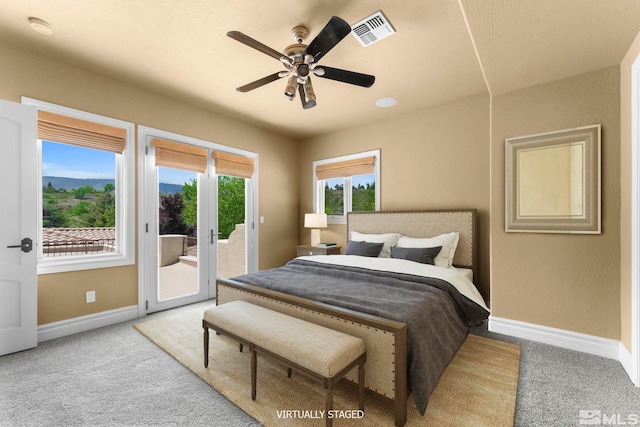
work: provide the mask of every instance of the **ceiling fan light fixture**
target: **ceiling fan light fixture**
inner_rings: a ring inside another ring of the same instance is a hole
[[[303,85],[304,92],[306,100],[309,101],[316,101],[316,97],[310,80],[307,83]]]
[[[376,105],[381,108],[386,108],[394,106],[397,104],[398,100],[394,98],[388,97],[386,98],[381,98],[376,101]]]
[[[288,80],[287,85],[284,92],[285,96],[290,100],[294,99],[298,83],[297,84],[297,79],[295,75],[291,75]]]
[[[303,109],[308,109],[317,106],[316,97],[310,80],[302,86],[302,91],[301,95],[304,95],[302,99]]]

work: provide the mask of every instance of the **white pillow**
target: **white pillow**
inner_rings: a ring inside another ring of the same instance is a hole
[[[390,258],[391,256],[391,247],[395,246],[397,242],[401,235],[397,233],[375,234],[363,234],[352,230],[350,240],[355,241],[362,241],[372,243],[384,243],[382,250],[379,257]]]
[[[397,247],[410,248],[425,248],[443,246],[440,252],[436,257],[434,261],[436,266],[445,267],[451,267],[453,264],[453,260],[459,239],[459,232],[452,232],[429,238],[413,238],[404,236],[400,236],[397,242]]]

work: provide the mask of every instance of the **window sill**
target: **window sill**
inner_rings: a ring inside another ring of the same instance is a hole
[[[332,216],[334,215],[328,215],[327,218],[327,224],[347,224],[347,219],[346,215],[338,215]]]
[[[37,274],[43,274],[58,273],[65,272],[86,270],[133,265],[136,261],[131,257],[127,257],[121,254],[103,254],[101,255],[93,255],[71,256],[59,257],[39,258],[38,263]]]

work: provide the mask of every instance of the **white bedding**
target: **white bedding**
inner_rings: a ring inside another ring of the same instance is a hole
[[[473,270],[468,268],[456,267],[450,267],[457,271],[461,273],[467,277],[467,279],[473,283]]]
[[[466,274],[453,267],[447,268],[395,258],[366,257],[350,255],[318,255],[314,256],[301,256],[300,259],[321,263],[363,268],[371,270],[384,271],[408,274],[425,277],[432,277],[444,280],[452,285],[463,295],[483,308],[490,312],[478,290]]]

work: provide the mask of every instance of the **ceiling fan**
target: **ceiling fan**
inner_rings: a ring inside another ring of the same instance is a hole
[[[317,36],[308,45],[302,44],[309,35],[309,30],[302,26],[297,26],[292,29],[291,36],[296,43],[289,46],[281,53],[238,31],[229,31],[227,36],[274,58],[282,63],[286,69],[237,88],[241,92],[247,92],[284,77],[289,77],[284,93],[289,100],[293,100],[298,92],[304,109],[308,109],[316,106],[316,99],[311,81],[311,75],[364,87],[371,87],[375,80],[375,76],[324,66],[320,66],[317,62],[351,32],[349,24],[339,17],[333,16]]]

